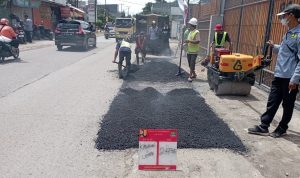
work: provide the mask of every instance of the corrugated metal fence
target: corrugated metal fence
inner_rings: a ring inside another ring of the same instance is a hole
[[[287,28],[281,25],[279,20],[276,16],[276,14],[283,10],[288,4],[295,3],[300,3],[300,0],[225,0],[223,23],[225,29],[230,35],[235,52],[243,53],[255,56],[256,54],[261,54],[265,46],[265,40],[272,39],[276,44],[280,43],[284,34],[287,30]],[[210,26],[210,16],[221,15],[221,0],[211,0],[211,2],[202,6],[198,6],[193,11],[193,16],[199,19],[198,27],[201,33],[201,45],[203,54],[207,52],[208,37]],[[273,78],[274,65],[276,56],[273,56],[274,62],[269,68],[257,73],[257,83],[265,87],[269,87]]]

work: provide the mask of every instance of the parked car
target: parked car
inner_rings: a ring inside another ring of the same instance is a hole
[[[69,46],[82,47],[85,51],[86,49],[87,51],[90,46],[96,47],[96,35],[94,30],[90,30],[89,25],[87,22],[79,20],[62,20],[61,22],[60,20],[55,31],[55,46],[56,44],[58,50],[62,50],[64,45],[65,46]]]

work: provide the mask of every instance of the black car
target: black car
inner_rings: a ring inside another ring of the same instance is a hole
[[[89,46],[97,47],[96,46],[96,35],[93,29],[91,29],[88,23],[84,21],[78,20],[72,20],[68,21],[66,20],[62,20],[61,22],[60,20],[55,31],[55,46],[56,44],[58,50],[62,50],[63,46],[72,46],[81,47],[85,50],[88,50]]]

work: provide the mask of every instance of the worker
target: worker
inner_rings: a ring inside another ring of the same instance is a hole
[[[269,43],[271,47],[274,47],[274,52],[277,53],[277,57],[275,69],[274,74],[274,78],[272,82],[271,90],[268,98],[267,107],[266,111],[261,115],[260,120],[260,125],[256,125],[252,128],[249,128],[248,131],[251,134],[263,135],[265,136],[269,135],[275,138],[281,137],[285,135],[288,128],[288,124],[291,120],[293,113],[295,102],[297,96],[300,79],[300,64],[299,60],[300,56],[300,25],[298,20],[300,17],[300,5],[296,4],[291,4],[286,7],[281,13],[277,14],[281,20],[282,25],[288,27],[288,32],[284,35],[283,40],[279,45],[270,40]],[[268,129],[275,116],[278,109],[281,103],[283,107],[283,113],[282,118],[277,127],[270,135]]]
[[[119,72],[119,78],[123,78],[121,71],[122,69],[122,64],[125,58],[126,62],[126,66],[128,71],[130,71],[131,59],[131,45],[128,41],[128,39],[120,39],[117,44],[115,49],[116,49],[115,51],[113,63],[116,63],[116,59],[119,54],[118,70]]]
[[[190,70],[190,75],[189,73],[188,81],[191,82],[193,81],[193,78],[196,78],[195,67],[196,61],[200,47],[200,34],[198,30],[196,29],[197,25],[197,19],[195,18],[191,18],[188,23],[189,25],[190,31],[187,39],[185,42],[187,45],[187,57]]]
[[[150,27],[148,32],[149,40],[148,46],[150,49],[150,50],[154,52],[154,53],[158,51],[159,49],[160,44],[158,43],[159,35],[159,30],[156,24],[156,21],[152,21],[151,27]]]
[[[161,35],[162,39],[162,49],[170,52],[169,37],[170,39],[170,29],[168,23],[165,23],[164,26],[161,31],[162,31]]]
[[[215,31],[215,32],[212,44],[212,49],[219,48],[225,48],[226,41],[229,45],[229,50],[232,51],[232,45],[230,37],[228,33],[223,30],[223,26],[221,24],[217,24],[214,29]]]
[[[136,46],[135,51],[137,63],[139,66],[139,53],[141,53],[142,57],[142,62],[144,63],[146,55],[146,37],[143,31],[142,30],[138,36],[137,35],[136,42]]]

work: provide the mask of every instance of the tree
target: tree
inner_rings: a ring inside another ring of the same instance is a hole
[[[108,13],[107,13],[105,17],[105,9],[98,9],[97,12],[97,20],[96,25],[101,28],[103,28],[106,22],[106,17],[108,18],[108,22],[113,22],[115,19],[115,17]]]
[[[158,3],[167,3],[166,0],[155,0],[157,4]]]
[[[152,3],[150,2],[148,2],[143,9],[143,13],[142,11],[143,14],[147,14],[151,13]]]

